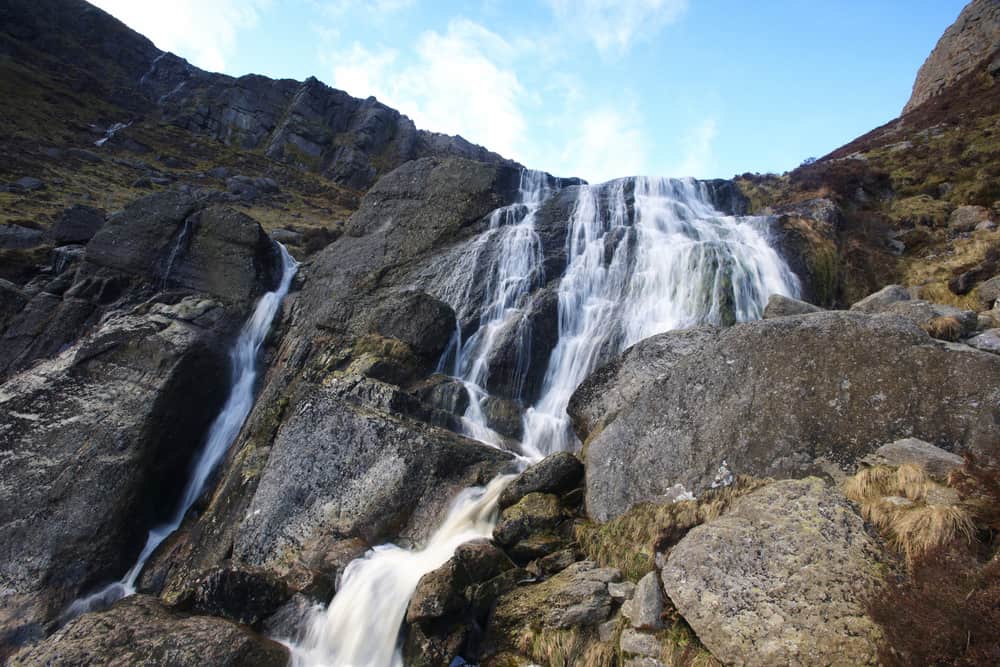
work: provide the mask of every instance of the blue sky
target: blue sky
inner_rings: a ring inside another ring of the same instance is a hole
[[[907,100],[917,69],[965,3],[960,0],[760,0],[754,3],[731,0],[540,0],[536,2],[393,0],[95,0],[97,4],[151,38],[159,47],[174,51],[202,68],[238,75],[248,73],[302,79],[310,75],[359,97],[374,96],[412,117],[420,128],[460,135],[531,167],[595,181],[633,174],[726,178],[745,171],[783,172],[811,156],[819,156],[894,118]]]

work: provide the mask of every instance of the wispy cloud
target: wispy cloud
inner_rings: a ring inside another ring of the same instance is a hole
[[[681,160],[669,170],[669,175],[678,176],[709,177],[713,164],[713,145],[718,133],[717,124],[715,118],[707,118],[686,134],[682,140],[683,154]]]
[[[522,154],[525,142],[526,121],[523,109],[525,91],[512,66],[518,52],[506,40],[479,24],[466,19],[453,19],[445,32],[427,31],[418,38],[412,54],[383,49],[372,51],[356,42],[347,50],[330,55],[334,85],[358,96],[374,95],[408,115],[423,129],[460,134],[465,138],[516,159]]]
[[[666,25],[676,22],[687,9],[688,0],[548,0],[556,19],[566,30],[575,32],[593,42],[594,46],[603,54],[622,55],[635,43],[651,39]]]
[[[154,2],[131,0],[91,0],[92,3],[114,15],[132,28],[147,36],[161,49],[184,54],[196,66],[212,71],[225,71],[228,59],[235,49],[238,31],[256,26],[261,12],[270,4],[270,0],[173,0],[169,2]]]
[[[624,114],[618,110],[607,108],[592,111],[583,116],[561,154],[556,170],[561,175],[582,177],[592,182],[600,182],[617,177],[644,173],[646,165],[646,152],[641,129],[637,122],[635,113]]]

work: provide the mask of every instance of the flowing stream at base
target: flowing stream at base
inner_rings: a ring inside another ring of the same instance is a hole
[[[579,187],[567,226],[566,267],[558,282],[558,341],[550,354],[537,400],[524,411],[520,467],[554,452],[573,449],[577,445],[566,410],[572,393],[591,371],[643,338],[666,331],[705,324],[718,325],[759,318],[770,294],[798,295],[798,280],[768,242],[769,218],[725,215],[714,207],[706,185],[695,181],[635,177]],[[518,203],[494,211],[486,231],[469,243],[447,279],[435,286],[438,296],[450,304],[462,321],[471,310],[478,309],[478,328],[464,342],[459,328],[439,365],[438,372],[449,372],[464,384],[470,399],[461,423],[465,434],[497,447],[504,440],[489,424],[483,406],[490,397],[486,390],[492,355],[511,326],[520,330],[511,384],[520,398],[530,361],[528,307],[532,291],[545,285],[543,245],[535,228],[540,207],[556,189],[545,173],[523,172]],[[301,643],[290,645],[296,667],[403,667],[398,637],[409,600],[422,576],[445,563],[459,544],[474,538],[491,536],[497,517],[497,499],[515,475],[501,475],[484,488],[465,489],[454,501],[444,521],[422,549],[410,551],[390,544],[378,546],[346,568],[337,594],[326,609],[315,612],[308,621]]]
[[[283,300],[289,290],[298,265],[285,248],[280,243],[275,243],[281,258],[281,277],[277,288],[261,296],[252,314],[243,327],[230,353],[231,369],[230,390],[226,401],[210,427],[202,449],[194,463],[182,497],[170,519],[150,530],[146,542],[135,563],[121,579],[88,596],[75,600],[63,614],[64,621],[94,609],[104,608],[120,598],[134,594],[137,581],[146,563],[154,552],[181,524],[187,512],[205,490],[205,485],[241,429],[253,406],[258,369],[257,365],[259,352]],[[175,258],[172,254],[170,260],[172,264]]]

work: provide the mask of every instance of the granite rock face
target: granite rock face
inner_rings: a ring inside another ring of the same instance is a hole
[[[135,558],[151,525],[163,520],[178,500],[191,460],[228,393],[229,346],[260,293],[274,287],[273,247],[257,223],[227,209],[203,208],[203,202],[170,193],[141,200],[101,227],[80,259],[73,259],[31,296],[21,311],[11,316],[3,336],[1,360],[11,373],[0,386],[0,478],[0,541],[2,545],[0,635],[14,643],[40,636],[42,625],[74,597],[121,576]],[[187,219],[204,214],[185,244],[176,243]],[[166,266],[177,269],[176,280],[165,281]]]
[[[660,575],[667,595],[706,647],[725,664],[754,666],[838,664],[849,665],[875,664],[880,630],[864,613],[864,600],[876,581],[876,569],[882,555],[873,539],[866,533],[862,519],[843,496],[817,478],[776,482],[735,501],[731,509],[718,519],[694,528],[672,549]]]
[[[656,499],[676,483],[696,492],[709,487],[722,460],[736,473],[795,478],[816,471],[819,457],[849,468],[856,459],[897,438],[917,437],[960,453],[995,454],[1000,435],[1000,365],[996,356],[966,346],[936,342],[906,318],[833,311],[740,324],[726,329],[697,329],[665,333],[642,341],[582,384],[570,405],[575,427],[586,448],[586,493],[588,514],[602,521],[622,513],[635,502]]]
[[[993,54],[1000,42],[1000,3],[995,0],[973,0],[963,10],[956,21],[943,34],[931,54],[919,70],[911,96],[903,110],[904,115],[913,110],[931,98],[942,93],[946,88],[974,70]]]

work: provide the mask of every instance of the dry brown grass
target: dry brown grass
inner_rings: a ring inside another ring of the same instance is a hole
[[[918,558],[934,549],[946,546],[960,540],[966,543],[971,543],[975,530],[975,526],[967,510],[957,505],[916,505],[911,507],[899,508],[889,523],[893,543],[906,557],[908,563],[912,564]]]
[[[614,642],[601,643],[593,634],[584,632],[581,628],[574,627],[569,629],[526,629],[518,641],[517,649],[534,661],[550,667],[615,667],[619,664],[617,652],[617,633]]]
[[[960,338],[962,331],[962,325],[956,317],[952,316],[942,316],[934,318],[922,325],[922,329],[928,333],[933,338],[946,341],[956,341]]]
[[[930,504],[926,502],[928,495],[936,486],[922,467],[914,464],[904,464],[897,468],[878,466],[862,469],[845,483],[844,490],[848,498],[860,505],[861,513],[866,520],[888,536],[891,542],[906,558],[907,563],[911,565],[920,557],[932,550],[959,542],[971,543],[975,528],[968,508],[961,504]]]

